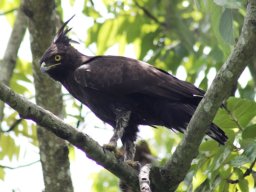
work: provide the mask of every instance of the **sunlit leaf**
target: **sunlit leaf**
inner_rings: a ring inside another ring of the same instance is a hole
[[[204,181],[199,187],[197,187],[194,191],[194,192],[209,191],[210,187],[209,180],[207,179],[205,180]]]
[[[69,0],[70,5],[73,6],[74,6],[75,0]]]
[[[2,147],[1,152],[1,156],[7,156],[10,161],[12,161],[15,156],[17,158],[19,154],[19,149],[16,149],[20,147],[16,145],[14,139],[7,134],[1,134],[0,141],[0,146]]]
[[[253,101],[244,99],[234,98],[236,97],[231,97],[228,101],[228,105],[227,103],[228,108],[233,114],[235,118],[237,118],[238,121],[241,126],[243,127],[247,126],[249,122],[250,122],[252,118],[256,116],[256,103]]]
[[[254,101],[243,99],[232,97],[228,99],[227,104],[228,111],[227,111],[223,108],[220,109],[217,114],[214,120],[214,122],[218,125],[223,128],[236,128],[239,126],[245,127],[251,122],[252,118],[256,116],[256,104]]]
[[[229,54],[231,49],[230,48],[228,44],[224,42],[220,33],[219,27],[221,19],[222,12],[223,12],[221,7],[217,6],[216,4],[211,1],[207,1],[207,11],[210,13],[211,17],[211,26],[213,30],[217,40],[218,40],[218,45],[224,53],[224,55],[226,58]]]
[[[238,185],[240,189],[240,191],[245,192],[249,192],[248,181],[245,179],[241,179],[238,184]]]
[[[0,180],[4,180],[5,176],[5,172],[4,169],[0,168]]]
[[[238,9],[242,7],[243,5],[243,1],[241,0],[214,0],[215,3],[220,6],[227,8],[234,9]]]
[[[254,161],[256,157],[256,140],[250,139],[245,139],[241,141],[241,147],[244,151],[241,155],[237,156],[232,160],[231,161],[231,165],[235,167],[240,167],[247,163],[250,163]]]
[[[91,6],[89,7],[88,8],[87,4],[85,4],[83,11],[83,12],[85,15],[93,18],[96,19],[100,17],[101,17],[100,13],[92,7]],[[87,2],[87,0],[84,2],[86,3]]]
[[[107,188],[107,191],[112,192],[117,192],[119,188],[118,185],[118,179],[110,173],[106,171],[100,171],[99,173],[92,175],[94,178],[93,182],[92,191],[93,192],[105,191]]]
[[[235,167],[239,167],[251,161],[250,160],[250,159],[244,155],[240,155],[242,156],[237,156],[231,161],[231,165]]]
[[[213,160],[210,166],[209,167],[209,171],[214,171],[220,168],[226,160],[230,154],[231,153],[231,149],[230,151],[229,147],[222,147],[216,154],[213,158]]]
[[[221,35],[224,40],[225,41],[230,44],[234,44],[233,25],[233,15],[232,10],[228,9],[224,9],[226,10],[222,13],[220,20],[220,24],[219,28],[220,32]]]

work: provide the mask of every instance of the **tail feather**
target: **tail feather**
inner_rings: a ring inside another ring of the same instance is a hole
[[[212,138],[218,142],[222,145],[224,145],[226,142],[228,138],[223,130],[220,129],[217,125],[213,124],[212,123],[210,129],[207,133],[207,135],[208,135]]]
[[[168,103],[165,102],[158,104],[156,108],[160,118],[161,118],[161,122],[165,123],[161,124],[170,129],[175,129],[180,132],[184,133],[189,122],[197,106],[185,103],[178,103],[172,102]],[[215,140],[219,143],[223,145],[225,144],[228,138],[223,130],[222,130],[216,125],[212,123],[210,129],[205,133],[209,136]],[[161,111],[157,110],[161,109]]]

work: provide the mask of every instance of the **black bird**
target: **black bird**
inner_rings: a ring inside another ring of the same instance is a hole
[[[132,160],[134,157],[135,149],[134,144],[138,130],[138,125],[162,126],[184,132],[197,106],[204,95],[204,91],[187,82],[178,79],[167,72],[141,61],[125,57],[117,56],[87,56],[77,51],[70,43],[75,42],[66,35],[72,28],[66,28],[67,23],[73,18],[69,18],[58,31],[51,45],[45,52],[40,61],[41,71],[46,73],[55,80],[60,82],[75,98],[90,108],[95,115],[103,121],[111,125],[114,129],[114,134],[109,143],[105,147],[109,149],[114,149],[119,138],[121,139],[125,149],[125,160]],[[212,124],[206,134],[221,144],[225,144],[227,137],[223,131],[214,124]]]

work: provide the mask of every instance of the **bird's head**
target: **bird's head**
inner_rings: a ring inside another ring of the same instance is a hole
[[[70,28],[66,28],[67,23],[75,16],[73,16],[67,21],[66,21],[58,31],[52,43],[43,55],[40,61],[40,68],[42,72],[47,73],[52,77],[57,80],[59,80],[63,75],[64,77],[65,73],[75,68],[76,66],[77,58],[78,60],[80,54],[76,49],[72,47],[70,43],[73,42],[78,43],[67,36],[67,33],[72,29]]]

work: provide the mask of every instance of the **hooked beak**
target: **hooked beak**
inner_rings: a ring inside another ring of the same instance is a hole
[[[58,63],[50,65],[46,65],[46,63],[44,62],[42,63],[40,68],[41,72],[45,73],[54,68],[61,64],[62,63]]]

